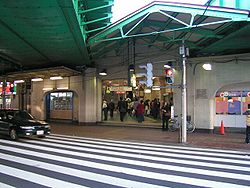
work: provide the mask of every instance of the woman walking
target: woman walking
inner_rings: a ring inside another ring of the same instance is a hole
[[[144,116],[145,108],[143,102],[143,100],[141,100],[139,104],[137,106],[137,120],[139,123],[143,123],[141,122],[144,121]]]

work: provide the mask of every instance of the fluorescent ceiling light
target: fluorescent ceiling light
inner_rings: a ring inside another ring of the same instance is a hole
[[[99,75],[104,76],[108,75],[107,74],[107,73],[106,69],[103,69],[100,73],[99,71]]]
[[[153,85],[152,90],[154,90],[157,91],[155,90],[159,91],[160,90],[160,86],[154,86]]]
[[[208,70],[208,71],[212,70],[212,65],[209,63],[204,64],[202,65],[203,69]]]
[[[26,81],[22,80],[15,80],[14,83],[24,83]]]
[[[64,90],[69,88],[67,87],[60,87],[56,89],[60,90]]]
[[[134,64],[130,64],[129,66],[129,70],[130,72],[134,72],[135,71],[135,67]]]
[[[53,88],[44,88],[41,90],[46,91],[53,90]]]
[[[144,93],[151,93],[151,89],[146,89],[145,88]]]
[[[49,80],[60,80],[64,78],[60,76],[54,76],[49,78],[51,79]]]
[[[35,81],[33,82],[39,81],[43,81],[43,79],[41,78],[32,78],[31,81]]]

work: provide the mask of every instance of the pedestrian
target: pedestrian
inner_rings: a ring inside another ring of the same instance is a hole
[[[113,114],[115,107],[115,103],[114,103],[112,98],[109,104],[108,103],[108,108],[110,112],[110,118],[113,119]]]
[[[160,119],[160,111],[161,105],[160,100],[161,99],[157,98],[156,103],[156,112],[155,119],[159,119],[158,118]]]
[[[162,129],[163,131],[166,130],[168,131],[169,128],[168,125],[170,117],[171,110],[170,109],[170,104],[169,106],[167,102],[165,102],[161,109],[162,117]]]
[[[122,97],[120,97],[120,101],[118,101],[118,109],[120,113],[120,121],[122,121],[123,123],[124,119],[124,118],[126,114],[127,109],[127,105],[126,101],[124,101]]]
[[[157,99],[155,98],[152,102],[152,109],[151,107],[152,111],[152,115],[154,119],[157,119]]]
[[[104,121],[107,121],[108,113],[108,105],[106,100],[103,100],[102,111],[103,109],[104,117]]]
[[[130,117],[132,113],[132,112],[130,107],[132,102],[130,98],[127,98],[126,100],[127,108],[127,112]]]
[[[148,116],[150,111],[149,106],[149,100],[146,100],[144,103],[145,112],[145,116]]]
[[[248,104],[248,108],[246,112],[246,136],[245,141],[248,145],[250,141],[250,104]]]
[[[134,113],[133,113],[137,119],[137,107],[139,103],[139,100],[136,96],[134,99],[133,107]]]
[[[139,104],[137,106],[137,120],[139,123],[143,123],[141,122],[144,121],[144,116],[145,108],[143,102],[143,100],[141,100]]]

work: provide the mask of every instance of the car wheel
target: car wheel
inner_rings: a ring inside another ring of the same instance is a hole
[[[13,140],[17,140],[18,138],[16,130],[15,130],[13,127],[10,131],[9,135],[12,141]]]

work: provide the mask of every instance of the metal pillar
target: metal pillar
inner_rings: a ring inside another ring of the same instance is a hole
[[[186,60],[187,50],[185,46],[184,42],[183,40],[182,45],[180,48],[180,53],[182,56],[182,89],[182,122],[180,138],[180,142],[182,143],[186,143],[187,141],[187,135],[186,126],[187,122],[186,118],[187,114],[187,94],[186,89],[187,91],[186,80]]]
[[[2,100],[3,104],[2,108],[5,109],[6,107],[6,89],[7,83],[6,79],[3,80],[2,91]]]

